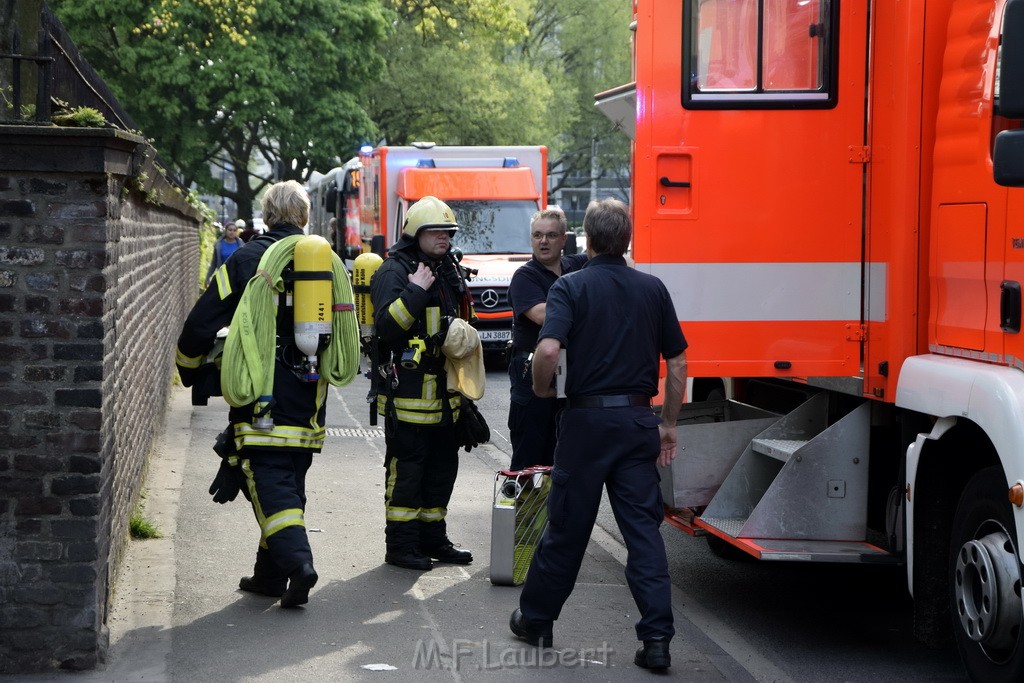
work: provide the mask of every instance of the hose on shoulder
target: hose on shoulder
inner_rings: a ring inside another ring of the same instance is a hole
[[[278,294],[284,290],[283,271],[292,260],[296,244],[305,235],[293,235],[278,241],[269,247],[262,257],[256,273],[246,286],[233,317],[225,345],[221,370],[221,387],[224,398],[231,406],[239,407],[251,404],[261,397],[273,395],[273,388],[276,346],[276,303]],[[321,355],[320,380],[335,386],[344,386],[353,380],[359,369],[359,346],[358,325],[353,304],[354,298],[348,273],[337,254],[332,253],[332,295],[335,306],[332,317],[332,333],[330,343]],[[337,310],[340,303],[345,310]]]

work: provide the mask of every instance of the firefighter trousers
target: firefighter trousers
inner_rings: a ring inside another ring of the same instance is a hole
[[[312,555],[304,522],[304,511],[306,503],[305,481],[307,472],[312,462],[311,451],[295,449],[261,449],[243,449],[241,456],[253,510],[261,532],[254,573],[258,577],[270,582],[282,581],[305,563],[312,563]]]
[[[386,544],[389,551],[406,551],[416,548],[434,548],[442,545],[447,541],[446,514],[458,471],[458,445],[455,427],[451,425],[422,426],[386,419],[385,496],[386,523],[385,528]]]
[[[521,612],[532,623],[550,623],[557,619],[564,603],[572,592],[598,512],[604,486],[627,549],[626,580],[641,616],[636,625],[637,640],[670,639],[674,634],[670,581],[664,544],[659,528],[664,514],[656,461],[660,450],[659,419],[646,407],[566,409],[561,412],[551,490],[548,498],[549,524],[532,562],[520,598]]]

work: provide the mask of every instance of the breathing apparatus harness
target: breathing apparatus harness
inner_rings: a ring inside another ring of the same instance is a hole
[[[394,392],[399,386],[398,370],[390,348],[377,336],[373,320],[373,307],[369,300],[369,280],[382,262],[378,256],[364,254],[356,259],[354,266],[354,278],[363,350],[370,360],[370,369],[365,375],[370,381],[370,389],[366,398],[370,409],[370,425],[377,426],[378,408],[378,397],[381,387],[388,398],[387,405],[393,405]],[[442,310],[455,310],[460,318],[469,321],[475,319],[472,296],[466,284],[472,273],[460,265],[451,249],[432,267],[430,261],[421,261],[400,248],[388,255],[403,266],[407,274],[415,273],[420,262],[429,266],[437,279],[442,279],[456,290],[456,301],[451,301],[448,287],[441,286],[438,291],[442,304]],[[453,316],[442,316],[438,332],[430,336],[414,335],[409,342],[409,346],[400,353],[397,363],[408,371],[438,373],[443,370],[444,360],[441,349]],[[360,259],[370,256],[364,261],[366,270],[361,270]],[[365,296],[366,303],[360,304],[360,296]]]
[[[288,270],[293,261],[302,260],[305,249],[320,250],[320,241],[330,250],[325,240],[316,236],[292,235],[273,243],[262,256],[256,273],[245,287],[233,317],[223,353],[221,384],[224,398],[233,408],[254,404],[254,428],[267,430],[274,429],[270,412],[274,405],[273,391],[275,360],[283,360],[299,378],[310,382],[322,378],[332,385],[341,386],[351,382],[359,368],[358,328],[354,311],[352,286],[340,258],[331,251],[329,270],[306,270],[296,267]],[[304,301],[300,283],[318,283],[325,288],[329,279],[330,301],[313,301],[312,308],[322,321],[311,328],[301,326],[301,306],[310,304],[310,296]],[[293,313],[296,324],[294,334],[279,329],[277,298],[287,306],[289,297],[294,299]]]

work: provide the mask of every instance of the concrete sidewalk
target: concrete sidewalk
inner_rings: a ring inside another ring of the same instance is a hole
[[[259,533],[244,498],[225,505],[214,504],[206,491],[219,463],[210,446],[226,422],[226,405],[214,398],[207,407],[191,407],[188,389],[174,389],[163,434],[158,439],[147,480],[145,514],[164,533],[162,539],[131,542],[121,567],[109,620],[112,648],[105,670],[65,676],[84,681],[350,681],[591,680],[640,681],[653,675],[634,666],[636,608],[623,578],[624,549],[612,533],[596,529],[574,593],[555,626],[555,650],[539,651],[512,638],[507,617],[518,604],[519,588],[491,586],[489,579],[490,521],[494,473],[509,462],[502,440],[500,410],[486,415],[495,433],[493,443],[461,455],[459,478],[449,511],[449,536],[476,557],[469,567],[441,565],[423,574],[383,564],[383,437],[379,428],[368,428],[365,381],[357,379],[351,387],[332,390],[328,411],[329,440],[310,471],[306,521],[320,578],[305,608],[284,611],[274,600],[237,591],[238,577],[250,574]],[[675,599],[677,638],[673,641],[671,678],[688,681],[754,680],[746,670],[689,622]]]

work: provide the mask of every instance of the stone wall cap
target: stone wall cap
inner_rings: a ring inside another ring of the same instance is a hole
[[[82,137],[99,137],[132,141],[138,143],[148,143],[143,136],[112,127],[89,127],[19,124],[15,125],[9,124],[0,124],[0,137],[11,135],[21,137],[26,136],[67,137],[71,138]]]
[[[154,196],[157,202],[193,218],[201,219],[201,214],[176,192],[168,180],[153,162],[155,152],[147,139],[140,135],[109,127],[96,128],[43,125],[0,125],[0,172],[71,173],[107,173],[124,176],[134,176],[145,170],[147,180],[141,190]],[[69,147],[75,151],[69,154]]]

